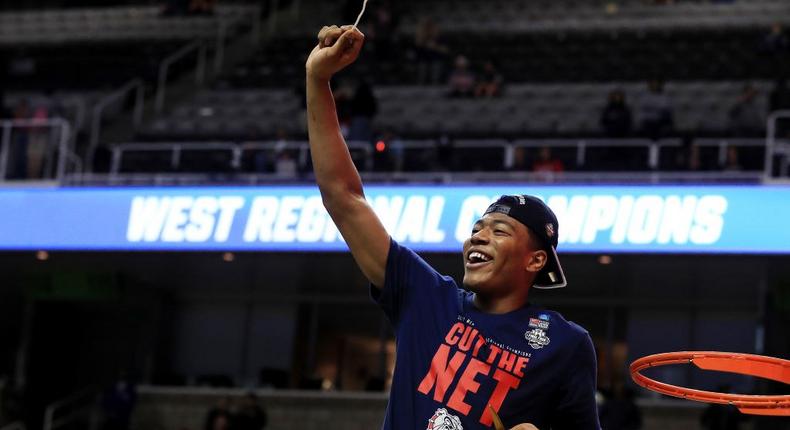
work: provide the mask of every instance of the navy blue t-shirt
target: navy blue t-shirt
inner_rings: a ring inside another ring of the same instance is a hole
[[[415,253],[392,240],[387,261],[385,284],[381,289],[371,287],[372,297],[383,309],[395,328],[397,347],[396,365],[383,430],[461,430],[488,429],[493,427],[487,404],[494,408],[508,429],[520,423],[532,423],[540,430],[600,430],[595,400],[596,363],[592,340],[583,328],[564,319],[560,314],[529,305],[506,314],[488,314],[477,310],[473,303],[474,294],[459,288],[451,277],[440,275]]]

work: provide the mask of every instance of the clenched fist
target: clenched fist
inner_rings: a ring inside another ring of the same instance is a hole
[[[306,70],[308,78],[328,80],[336,73],[355,61],[359,54],[365,38],[360,31],[352,26],[348,25],[343,27],[333,26],[329,27],[325,26],[318,34],[318,43],[311,53],[306,63]]]
[[[534,425],[530,424],[520,424],[510,429],[513,430],[538,430]]]

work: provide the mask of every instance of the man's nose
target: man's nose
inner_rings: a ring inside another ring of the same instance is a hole
[[[471,239],[471,243],[474,244],[483,244],[488,243],[489,240],[488,233],[485,232],[485,229],[484,229],[472,234]]]

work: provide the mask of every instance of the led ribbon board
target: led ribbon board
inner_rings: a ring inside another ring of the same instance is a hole
[[[543,198],[559,217],[559,252],[738,253],[790,254],[790,186],[549,186],[492,184],[473,186],[367,186],[366,195],[393,238],[418,251],[457,252],[488,204],[501,194],[529,193]],[[279,186],[275,187],[105,188],[0,189],[0,250],[162,250],[346,251],[346,246],[323,207],[316,186]]]

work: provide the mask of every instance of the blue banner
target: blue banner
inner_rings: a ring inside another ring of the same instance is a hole
[[[738,253],[790,253],[790,186],[549,186],[492,184],[473,186],[368,186],[365,194],[393,238],[418,251],[457,252],[488,204],[501,194],[528,193],[544,199],[559,217],[559,252]],[[275,187],[111,188],[0,189],[0,250],[49,250],[346,251],[346,246],[324,208],[316,186],[279,186]]]

